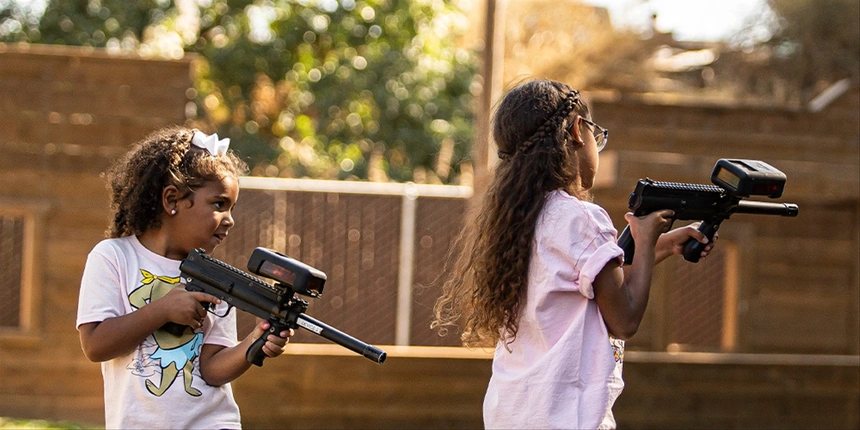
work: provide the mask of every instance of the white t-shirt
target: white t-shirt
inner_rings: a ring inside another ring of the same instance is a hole
[[[597,205],[579,200],[562,191],[548,193],[545,206],[537,222],[529,269],[527,296],[520,313],[518,334],[509,351],[501,341],[495,349],[492,374],[483,406],[485,428],[530,428],[580,429],[615,428],[611,407],[624,386],[621,376],[624,346],[623,341],[611,338],[595,301],[592,282],[608,261],[621,258],[623,252],[616,244],[616,232],[607,213]]]
[[[134,350],[125,355],[101,363],[104,385],[106,428],[138,428],[157,429],[194,428],[241,428],[240,415],[229,383],[218,387],[208,385],[201,376],[199,368],[199,353],[203,344],[214,344],[229,347],[236,345],[236,312],[230,312],[224,319],[208,313],[202,329],[187,330],[179,337],[159,329],[149,336]],[[153,300],[159,299],[180,282],[180,261],[169,259],[149,251],[133,235],[116,239],[107,239],[97,244],[89,254],[82,279],[77,318],[77,326],[131,313]]]

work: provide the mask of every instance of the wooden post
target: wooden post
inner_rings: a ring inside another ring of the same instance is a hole
[[[474,186],[475,192],[471,203],[473,207],[479,200],[488,186],[491,171],[498,159],[496,153],[496,146],[492,141],[490,124],[493,105],[501,92],[503,76],[504,48],[505,6],[504,0],[487,0],[485,18],[484,46],[481,75],[483,79],[483,88],[476,110],[476,124],[474,144],[472,152],[474,163]]]

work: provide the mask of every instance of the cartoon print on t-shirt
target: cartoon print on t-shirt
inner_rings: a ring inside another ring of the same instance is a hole
[[[611,336],[610,337],[610,343],[613,349],[614,361],[619,364],[623,363],[623,359],[624,353],[625,343],[623,340],[617,339]]]
[[[156,396],[161,396],[175,381],[181,370],[184,381],[185,391],[192,396],[197,397],[201,395],[200,391],[192,386],[194,374],[194,360],[199,356],[204,333],[196,332],[187,326],[180,336],[176,336],[162,329],[157,330],[153,333],[154,345],[147,339],[143,344],[141,359],[131,363],[129,367],[135,375],[146,377],[153,376],[155,372],[161,374],[159,385],[146,378],[146,386],[149,392]],[[160,299],[180,283],[180,278],[155,275],[145,270],[140,269],[142,276],[141,285],[129,294],[129,302],[135,309],[139,309],[151,302]],[[157,369],[152,372],[146,371],[153,368]]]

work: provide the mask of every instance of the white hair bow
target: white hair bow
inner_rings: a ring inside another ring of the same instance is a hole
[[[229,138],[219,139],[217,134],[207,135],[204,133],[199,131],[195,131],[191,141],[193,145],[207,150],[212,155],[225,154],[229,146],[230,140]]]

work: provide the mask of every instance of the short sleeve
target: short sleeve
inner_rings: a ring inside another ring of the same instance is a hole
[[[206,332],[203,340],[204,344],[213,344],[228,347],[234,346],[238,343],[237,328],[237,311],[231,307],[226,316],[222,317],[215,316],[210,313],[208,317],[212,322],[212,328]]]
[[[530,283],[541,286],[540,288],[548,292],[559,291],[577,292],[589,299],[593,298],[593,280],[609,261],[622,258],[623,252],[616,244],[616,231],[607,213],[599,206],[589,202],[584,202],[561,191],[556,191],[549,195],[544,211],[536,226],[535,247],[530,268]]]
[[[592,239],[590,244],[583,248],[582,252],[577,259],[579,271],[578,281],[581,294],[590,299],[594,298],[593,283],[595,278],[609,261],[616,260],[621,264],[623,256],[623,251],[617,244],[617,233],[608,215],[602,207],[589,203],[583,203],[585,209],[590,222],[594,226]]]
[[[606,265],[608,263],[613,260],[619,260],[619,264],[623,255],[623,251],[616,245],[614,241],[610,240],[601,244],[592,252],[587,255],[583,255],[580,260],[584,262],[580,269],[579,280],[580,292],[586,297],[590,299],[594,298],[593,283],[595,278]]]
[[[125,314],[125,304],[120,284],[119,263],[117,259],[117,253],[111,248],[100,244],[90,252],[87,258],[81,282],[77,315],[76,327],[89,323],[98,322]]]

